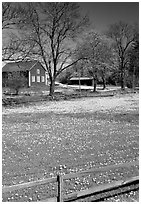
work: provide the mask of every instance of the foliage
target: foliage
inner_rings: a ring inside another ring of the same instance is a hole
[[[129,60],[128,54],[130,49],[133,44],[135,40],[135,31],[133,26],[126,23],[120,21],[120,22],[110,25],[109,29],[106,34],[107,34],[107,36],[111,38],[113,43],[112,43],[116,53],[117,53],[118,60],[119,64],[120,76],[121,88],[124,89],[125,89],[126,71]]]
[[[112,69],[114,66],[113,60],[114,56],[108,42],[104,37],[97,33],[93,31],[91,31],[84,35],[82,42],[80,42],[77,48],[77,56],[83,58],[85,63],[85,67],[87,67],[87,70],[88,74],[94,78],[94,91],[96,91],[96,86],[98,79],[99,76],[101,76],[103,80],[104,86],[105,89],[105,81],[106,75],[110,69]],[[82,66],[80,66],[80,69],[82,69]],[[83,67],[84,69],[84,64]]]
[[[72,67],[69,68],[63,72],[61,73],[60,74],[58,78],[56,79],[58,79],[60,83],[67,84],[68,83],[70,78],[72,77],[73,71]]]
[[[128,57],[129,55],[128,71],[127,76],[128,74],[127,85],[128,87],[134,89],[137,84],[138,87],[139,83],[139,37],[137,32],[137,37],[136,35],[135,41],[130,51],[129,52]]]
[[[11,89],[15,90],[15,94],[18,95],[20,89],[24,87],[26,85],[27,87],[27,79],[25,75],[19,72],[12,72],[8,77],[6,85]]]
[[[120,85],[120,75],[119,71],[115,70],[113,70],[107,78],[107,84],[114,85]]]

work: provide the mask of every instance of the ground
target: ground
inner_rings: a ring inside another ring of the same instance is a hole
[[[125,95],[116,95],[112,97],[93,97],[81,98],[73,100],[63,101],[40,102],[26,106],[22,106],[14,108],[3,108],[2,123],[3,133],[2,137],[3,147],[3,155],[2,159],[3,169],[3,185],[10,185],[44,178],[54,176],[58,172],[68,173],[71,172],[75,172],[97,166],[114,164],[122,162],[132,161],[136,159],[139,155],[139,94],[127,94]],[[118,179],[122,177],[130,177],[138,175],[138,168],[134,169],[131,168],[130,170],[121,172],[118,174],[112,174],[113,179]],[[77,188],[71,185],[71,190],[67,190],[72,192]],[[88,186],[88,184],[85,180],[85,185]],[[109,180],[108,176],[104,178]],[[80,185],[78,189],[82,189]]]

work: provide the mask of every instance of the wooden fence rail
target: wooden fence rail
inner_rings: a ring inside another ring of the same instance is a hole
[[[138,176],[125,180],[114,181],[112,182],[107,184],[103,184],[98,186],[92,187],[86,190],[82,190],[78,192],[72,193],[71,193],[67,196],[64,197],[64,201],[73,201],[83,197],[84,198],[89,196],[93,194],[100,193],[107,191],[113,190],[119,187],[125,187],[123,186],[128,185],[134,183],[138,183],[139,179],[139,176]]]
[[[52,177],[54,178],[49,178],[42,180],[35,181],[21,184],[11,186],[3,187],[2,189],[2,193],[10,192],[13,191],[22,189],[27,188],[29,188],[35,186],[44,184],[53,182],[57,182],[57,177]]]
[[[127,180],[123,180],[111,182],[111,183],[100,186],[93,187],[89,189],[73,193],[68,194],[70,195],[63,196],[63,181],[67,179],[84,176],[87,174],[92,173],[97,173],[116,168],[125,167],[137,166],[139,165],[139,161],[137,160],[135,161],[124,163],[106,166],[99,168],[92,168],[89,170],[84,171],[75,173],[72,173],[64,175],[58,175],[55,177],[49,178],[42,180],[35,181],[21,184],[10,186],[4,186],[2,189],[2,193],[12,192],[13,191],[31,187],[54,182],[57,182],[57,197],[53,198],[49,198],[44,200],[40,200],[43,202],[60,202],[73,200],[84,196],[89,196],[90,194],[99,193],[106,190],[109,190],[129,184],[133,182],[138,182],[139,180],[139,176],[134,177]]]

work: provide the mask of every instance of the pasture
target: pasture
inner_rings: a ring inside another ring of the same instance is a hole
[[[38,102],[28,106],[12,107],[3,107],[2,124],[2,167],[3,185],[12,185],[16,184],[54,176],[59,172],[66,174],[72,172],[76,172],[96,167],[136,160],[135,159],[139,156],[139,94],[129,94],[125,95],[117,95],[113,97],[99,98],[81,98],[73,100],[63,101]],[[112,173],[110,177],[105,177],[105,179],[117,180],[124,177],[126,178],[138,175],[138,168],[131,169],[126,172],[124,169],[119,172]],[[87,187],[89,183],[85,180],[83,187],[79,185],[80,189]],[[71,192],[76,189],[75,185],[71,184]]]

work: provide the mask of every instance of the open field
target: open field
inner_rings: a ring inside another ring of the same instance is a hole
[[[3,124],[3,134],[2,138],[3,146],[3,162],[3,185],[12,185],[19,183],[40,179],[53,176],[60,172],[65,174],[71,172],[76,172],[96,166],[96,167],[129,161],[135,160],[139,154],[139,99],[139,94],[128,94],[111,97],[101,98],[82,98],[73,100],[63,101],[39,102],[29,106],[23,106],[15,108],[3,108],[3,116],[2,120]],[[123,170],[119,173],[112,172],[110,180],[117,180],[122,177],[129,177],[138,175],[138,168],[131,169],[127,171]],[[84,178],[83,187],[88,187],[88,183]],[[72,184],[67,186],[71,187],[71,192],[76,189]],[[107,174],[104,179],[109,179]],[[77,187],[82,188],[77,183]],[[94,182],[98,181],[98,177]]]

